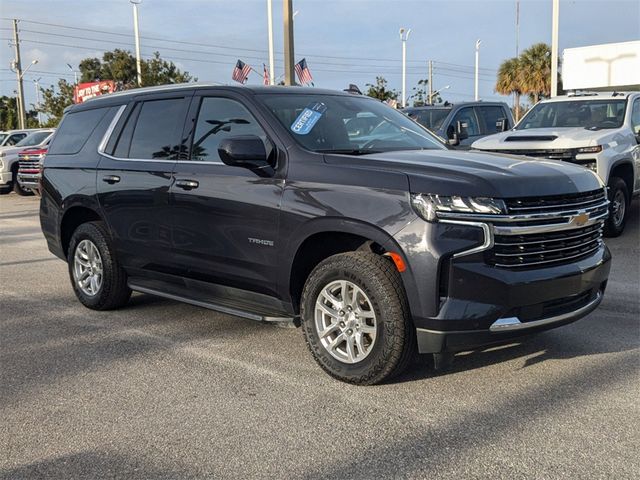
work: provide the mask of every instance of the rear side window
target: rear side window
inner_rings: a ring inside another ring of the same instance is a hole
[[[63,119],[49,149],[49,154],[63,155],[66,154],[76,154],[81,150],[95,129],[109,110],[109,107],[94,109],[68,113]]]
[[[17,144],[18,143],[27,136],[24,132],[19,134],[13,134],[9,136],[9,137],[4,144],[6,146],[12,146]]]
[[[116,148],[117,156],[121,158],[144,159],[176,159],[180,149],[180,134],[183,126],[185,110],[185,102],[183,98],[171,99],[153,100],[142,102],[133,112],[124,128],[120,139]],[[136,123],[132,129],[132,122]],[[139,113],[135,114],[138,107]]]
[[[508,118],[503,108],[499,106],[482,106],[480,107],[475,107],[482,124],[482,134],[492,134],[501,131],[501,128],[496,124],[500,121],[505,120],[508,122]]]

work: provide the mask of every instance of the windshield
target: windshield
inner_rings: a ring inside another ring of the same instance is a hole
[[[305,148],[317,152],[355,154],[364,154],[402,150],[441,149],[446,148],[428,131],[398,111],[381,102],[368,97],[312,94],[308,95],[295,94],[291,95],[277,95],[269,94],[260,96],[265,105],[270,109],[285,128],[290,131],[297,142]]]
[[[581,127],[594,130],[601,129],[620,128],[623,124],[626,102],[622,99],[609,100],[580,100],[540,103],[532,108],[517,126],[515,130],[524,130],[534,128],[573,127]]]
[[[41,144],[51,133],[49,130],[44,132],[35,132],[28,135],[26,137],[15,145],[19,147],[26,146],[32,146]]]
[[[427,109],[409,111],[408,115],[419,123],[432,131],[436,131],[441,127],[443,122],[450,112],[450,109],[432,108]]]

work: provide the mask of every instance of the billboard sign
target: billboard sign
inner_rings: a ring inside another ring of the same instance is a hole
[[[82,83],[77,84],[74,91],[74,103],[81,103],[93,97],[114,92],[115,90],[115,82],[111,80],[104,80],[106,81],[101,81]]]

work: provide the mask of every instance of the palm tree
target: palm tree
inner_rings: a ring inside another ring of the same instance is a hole
[[[496,92],[505,95],[515,94],[515,113],[516,121],[518,121],[520,117],[520,96],[522,93],[522,84],[520,64],[519,59],[514,57],[503,62],[500,66],[498,73],[495,89]]]
[[[551,70],[551,50],[550,46],[544,43],[537,43],[522,52],[519,60],[522,79],[522,93],[529,94],[534,104],[538,102],[541,96],[546,97],[550,96]]]

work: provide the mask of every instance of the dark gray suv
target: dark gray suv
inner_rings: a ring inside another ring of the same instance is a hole
[[[455,104],[448,103],[418,107],[407,108],[402,111],[443,139],[453,148],[469,149],[473,142],[483,137],[511,129],[514,125],[514,120],[510,109],[505,102],[489,102],[479,101],[477,102],[466,102]]]
[[[570,323],[595,309],[603,297],[611,259],[600,233],[609,205],[601,180],[591,170],[561,162],[544,162],[488,153],[451,151],[426,129],[399,112],[372,98],[313,88],[271,87],[227,87],[192,84],[137,90],[98,97],[71,108],[64,117],[45,158],[42,176],[41,225],[51,251],[68,262],[71,285],[81,304],[100,311],[125,306],[133,290],[153,294],[255,320],[292,321],[301,326],[311,353],[325,371],[342,381],[373,385],[403,371],[416,351],[435,354],[439,362],[453,353]],[[377,127],[370,131],[348,126],[356,120],[375,117]]]

